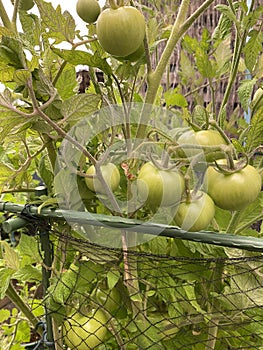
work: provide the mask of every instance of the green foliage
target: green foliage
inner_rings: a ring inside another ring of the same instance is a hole
[[[21,11],[17,14],[22,28],[16,31],[17,23],[9,23],[0,11],[1,20],[5,25],[0,26],[0,80],[3,86],[0,95],[0,180],[1,200],[5,200],[39,205],[39,211],[48,206],[107,215],[111,224],[120,224],[120,216],[151,221],[153,212],[142,206],[138,208],[126,203],[134,194],[133,189],[142,163],[149,158],[162,166],[176,166],[193,186],[194,171],[204,170],[204,164],[197,158],[187,159],[179,157],[177,140],[182,133],[191,128],[195,131],[216,127],[229,143],[215,150],[208,147],[202,151],[212,163],[223,155],[242,155],[262,173],[262,160],[256,155],[262,151],[263,136],[263,107],[252,108],[254,92],[262,85],[263,58],[262,41],[262,21],[263,5],[248,9],[244,1],[219,4],[213,9],[220,12],[220,19],[213,32],[203,27],[200,38],[192,37],[187,26],[191,21],[183,17],[187,12],[189,1],[181,1],[181,18],[173,24],[178,5],[171,1],[158,1],[141,8],[147,18],[146,57],[136,62],[119,61],[104,51],[97,39],[94,25],[87,25],[86,33],[81,35],[71,14],[43,0],[35,0],[40,16]],[[37,316],[42,317],[44,305],[59,327],[72,309],[98,306],[92,297],[96,288],[106,284],[109,289],[117,288],[128,307],[110,318],[108,337],[100,349],[116,349],[123,340],[111,335],[118,332],[124,340],[131,339],[124,349],[174,349],[175,344],[185,347],[192,342],[194,350],[203,350],[203,344],[214,350],[245,347],[242,341],[258,346],[238,325],[233,329],[227,329],[227,322],[236,317],[247,321],[246,328],[253,334],[259,332],[248,317],[253,316],[261,330],[262,311],[252,306],[261,303],[262,275],[249,259],[240,266],[225,266],[224,274],[218,261],[232,255],[228,249],[201,243],[158,237],[135,248],[142,254],[169,256],[169,260],[150,260],[148,270],[136,255],[106,250],[99,255],[96,249],[88,252],[80,245],[69,247],[61,243],[60,237],[51,237],[55,258],[50,271],[52,276],[44,300],[34,300],[34,290],[41,284],[44,265],[38,239],[22,230],[17,247],[1,240],[0,277],[0,300],[5,296],[11,283],[16,280],[20,287],[19,295]],[[258,237],[262,234],[262,225],[255,230],[253,225],[262,221],[262,194],[245,209],[235,213],[217,208],[212,223],[206,228],[212,231]],[[87,189],[84,176],[88,166],[97,161],[105,162],[109,156],[116,161],[121,172],[121,182],[110,204],[106,196],[99,196]],[[126,250],[126,232],[111,227],[95,228],[81,223],[75,228],[65,223],[50,221],[50,227],[67,234],[76,242],[81,238],[105,244],[107,235],[111,235],[110,244],[121,243]],[[0,322],[4,322],[3,331],[3,346],[7,349],[19,349],[21,343],[30,341],[30,325],[14,307],[10,312],[0,309]],[[220,340],[212,348],[207,340],[214,305],[221,311],[226,326],[219,329]],[[89,86],[85,86],[85,93],[79,94],[75,68],[80,65],[89,66]],[[35,199],[32,192],[40,182],[34,178],[38,175],[48,189],[48,194]],[[175,64],[171,62],[171,68],[175,69],[175,82],[171,81],[171,73],[164,74],[172,53],[176,49],[179,53]],[[231,98],[236,89],[238,93],[237,109],[229,112]],[[154,216],[154,220],[167,220],[168,214],[161,211]],[[65,152],[68,162],[58,165],[58,155]],[[135,152],[131,153],[132,139],[138,137],[139,141]],[[98,82],[96,72],[104,73],[104,82]],[[247,122],[243,117],[244,112],[251,113],[251,121]],[[141,108],[133,114],[133,104],[138,102]],[[99,123],[104,127],[94,136]],[[253,268],[250,275],[240,272]],[[241,315],[233,313],[233,304]],[[142,108],[144,101],[151,107]],[[160,55],[160,47],[164,47],[164,54]],[[218,97],[219,92],[224,94],[221,101]],[[172,164],[167,164],[167,153]]]

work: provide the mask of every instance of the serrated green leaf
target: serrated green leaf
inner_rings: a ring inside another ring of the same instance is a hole
[[[240,100],[242,107],[245,111],[247,111],[250,104],[252,94],[254,86],[256,82],[256,79],[251,79],[253,80],[247,79],[242,81],[241,80],[238,90],[238,96]]]
[[[59,4],[55,10],[50,2],[46,2],[38,0],[35,0],[36,4],[38,7],[43,24],[49,29],[48,37],[55,39],[56,44],[60,43],[64,41],[73,42],[75,35],[75,22],[73,18],[67,10],[62,14],[60,5]]]
[[[13,78],[13,74],[14,76],[15,69],[14,67],[10,67],[5,65],[1,66],[1,61],[0,64],[0,80],[2,83],[11,81]]]
[[[203,106],[199,105],[196,105],[193,111],[192,116],[192,121],[196,124],[201,126],[202,125],[208,121],[209,117],[207,110]]]
[[[226,39],[231,33],[233,22],[229,17],[222,13],[219,19],[217,26],[216,26],[212,35],[212,39],[215,41],[220,41]]]
[[[237,139],[233,138],[231,141],[234,146],[236,151],[240,153],[244,153],[245,151],[243,146]]]
[[[2,254],[5,266],[12,270],[16,271],[19,270],[20,266],[20,262],[18,253],[16,252],[14,248],[10,246],[7,242],[3,241],[2,240],[1,245],[3,250]]]
[[[78,85],[76,77],[76,71],[74,66],[69,64],[67,64],[60,75],[55,85],[56,89],[57,89],[58,93],[62,100],[65,100],[76,94],[77,89]]]
[[[10,311],[6,309],[1,309],[0,312],[0,323],[4,323],[3,322],[8,320],[10,316]]]
[[[62,50],[54,48],[52,48],[53,52],[68,62],[75,66],[80,65],[86,65],[91,67],[95,67],[102,70],[102,71],[108,75],[110,75],[112,71],[111,72],[111,68],[107,62],[106,59],[101,58],[97,53],[93,54],[86,52],[78,50]]]
[[[51,166],[50,160],[47,155],[43,155],[40,159],[38,167],[39,175],[47,187],[49,192],[51,193],[53,185],[54,178],[54,174],[52,168],[52,164]]]
[[[262,31],[252,30],[249,34],[250,38],[246,44],[244,48],[245,62],[246,65],[249,71],[253,71],[254,68],[257,62],[257,60],[259,56],[259,54],[262,50],[263,35]]]
[[[42,259],[39,253],[39,247],[37,241],[34,237],[26,235],[27,234],[22,234],[19,242],[18,249],[21,255],[25,255],[31,258],[32,259],[32,263],[42,262]]]
[[[101,100],[99,95],[91,94],[88,93],[84,94],[80,94],[73,96],[67,100],[63,102],[61,111],[65,120],[68,122],[75,122],[92,114],[97,111],[99,106],[100,100]]]
[[[23,63],[25,59],[25,55],[23,51],[22,44],[20,40],[16,38],[11,37],[7,37],[3,36],[1,42],[0,49],[3,48],[3,52],[6,52],[7,56],[9,59],[9,64],[13,65],[16,69],[19,69],[24,68]]]
[[[188,104],[186,99],[183,95],[179,93],[174,89],[170,89],[164,93],[164,98],[167,106],[172,106],[187,107]]]
[[[31,74],[29,70],[23,69],[19,69],[21,70],[16,70],[14,73],[14,81],[20,85],[26,85],[31,76]]]
[[[14,273],[13,278],[19,280],[17,281],[34,282],[41,282],[42,280],[42,273],[41,269],[38,268],[30,265],[27,265],[20,269],[16,272]]]
[[[52,297],[54,301],[60,304],[64,304],[67,300],[72,294],[74,292],[77,279],[78,275],[78,268],[75,264],[71,264],[69,270],[68,270],[62,274],[62,275],[55,285],[52,293]]]
[[[246,144],[246,148],[247,152],[249,152],[253,150],[258,146],[263,144],[263,106],[261,106],[252,117],[250,127],[247,134]]]
[[[239,223],[237,229],[247,224],[249,222],[251,227],[251,222],[255,221],[255,220],[258,216],[262,214],[263,209],[261,204],[263,199],[263,192],[261,192],[257,199],[243,210],[240,215],[239,219]]]
[[[228,36],[225,40],[221,41],[217,47],[214,53],[214,55],[217,65],[217,74],[221,74],[221,75],[226,73],[229,71],[230,61],[232,57],[233,54],[230,48],[230,37]]]
[[[180,60],[180,77],[184,82],[185,84],[189,85],[190,82],[194,79],[195,73],[194,67],[189,58],[182,49],[181,51]]]
[[[188,286],[184,286],[183,288],[187,296],[187,298],[192,306],[201,314],[205,312],[198,303],[195,292],[195,286],[191,285],[186,285]]]
[[[12,169],[9,165],[2,163],[0,163],[0,189],[5,186],[10,178],[14,173],[14,169]]]
[[[7,268],[4,268],[0,269],[0,282],[1,280],[0,287],[0,300],[3,299],[7,290],[12,276],[14,272],[12,269]]]
[[[207,53],[202,49],[201,48],[197,48],[196,53],[196,64],[199,71],[201,75],[205,78],[210,78],[210,79],[214,77],[216,73],[216,62],[211,60]]]
[[[235,23],[238,28],[239,28],[240,25],[237,18],[236,14],[233,12],[231,7],[223,4],[220,4],[215,6],[216,10],[220,11],[223,15],[224,13],[225,18],[229,18],[228,19],[231,23]],[[237,6],[233,6],[235,7],[239,6],[238,5],[239,4],[234,4]]]
[[[109,272],[108,270],[107,277],[107,283],[110,290],[114,288],[114,287],[118,282],[120,278],[120,272],[117,270],[110,270]]]
[[[19,16],[20,22],[24,33],[21,34],[22,39],[24,43],[26,43],[27,48],[28,47],[33,48],[37,45],[39,45],[40,46],[41,28],[40,18],[38,16],[31,13],[30,14],[24,11],[20,11]]]
[[[79,210],[83,209],[83,205],[78,189],[77,181],[76,177],[77,175],[73,173],[71,169],[67,168],[65,169],[61,169],[56,175],[54,179],[54,187],[56,194],[57,199],[59,204],[65,208],[73,210]],[[71,149],[72,153],[72,157],[78,158],[79,154],[76,150]],[[70,159],[70,155],[69,157],[68,159]],[[67,155],[68,158],[68,152]]]

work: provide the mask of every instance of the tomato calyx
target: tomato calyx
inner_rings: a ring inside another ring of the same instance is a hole
[[[124,6],[124,0],[109,0],[110,7],[113,9],[116,9],[120,7]]]
[[[239,172],[243,169],[248,165],[248,156],[244,154],[244,158],[243,158],[238,161],[234,161],[232,157],[228,155],[228,156],[226,159],[226,164],[219,164],[216,160],[215,163],[215,170],[216,170],[224,174],[224,175],[228,175]]]

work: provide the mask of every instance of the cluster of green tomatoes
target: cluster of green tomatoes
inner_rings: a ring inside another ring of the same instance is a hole
[[[193,159],[199,155],[203,155],[201,158],[205,165],[200,176],[201,181],[191,188],[191,181],[187,181],[187,171],[177,166],[178,162],[170,163],[165,167],[151,160],[143,162],[139,167],[135,177],[132,181],[136,181],[137,201],[154,213],[160,208],[167,208],[174,212],[174,223],[184,230],[197,232],[206,229],[211,223],[214,217],[216,206],[224,210],[235,211],[241,210],[251,203],[256,200],[261,190],[262,180],[259,171],[253,166],[242,160],[233,160],[231,165],[227,156],[209,163],[204,155],[204,148],[226,146],[226,141],[217,130],[209,129],[197,131],[191,130],[182,134],[177,141],[176,155],[180,158]],[[106,183],[112,192],[116,191],[119,187],[121,177],[119,167],[111,162],[100,166],[101,173]],[[86,173],[90,176],[85,178],[87,187],[92,191],[98,194],[107,195],[105,187],[96,175],[96,169],[93,165],[88,168]]]

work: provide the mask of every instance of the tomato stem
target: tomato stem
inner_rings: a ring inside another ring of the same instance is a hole
[[[192,25],[195,21],[215,0],[207,0],[189,17],[187,16],[190,2],[190,0],[182,0],[179,9],[178,14],[172,28],[171,34],[167,42],[167,44],[163,52],[155,71],[151,72],[151,71],[147,73],[148,87],[145,99],[145,105],[153,104],[164,72],[166,68],[168,62],[173,52],[176,45],[183,35]],[[147,128],[147,123],[149,115],[142,114],[143,118],[141,122],[137,132],[136,139],[144,139]]]
[[[209,119],[209,125],[215,128],[220,134],[225,141],[227,145],[230,145],[231,143],[230,139],[227,136],[224,131],[214,119]]]
[[[109,0],[110,7],[113,9],[116,9],[120,7],[115,0]]]
[[[238,225],[241,215],[241,211],[235,211],[231,218],[231,219],[225,232],[228,233],[235,233],[237,225]]]
[[[226,153],[226,157],[228,166],[230,170],[234,170],[235,168],[234,160],[233,159],[232,155],[232,151],[228,151],[227,149]]]

